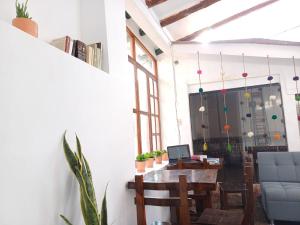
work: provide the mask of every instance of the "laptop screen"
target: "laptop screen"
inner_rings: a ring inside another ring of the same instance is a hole
[[[189,145],[187,144],[185,145],[168,146],[167,148],[169,160],[171,162],[177,161],[179,159],[189,159],[191,158],[189,149]]]

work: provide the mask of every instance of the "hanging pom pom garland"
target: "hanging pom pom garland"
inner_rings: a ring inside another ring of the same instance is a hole
[[[293,61],[294,71],[294,75],[293,80],[295,81],[296,87],[296,93],[295,98],[297,105],[297,118],[299,122],[300,120],[300,96],[298,86],[299,76],[297,76],[296,72],[296,68],[295,59],[293,55]]]
[[[251,117],[249,102],[249,101],[251,98],[251,94],[248,90],[247,81],[248,73],[246,72],[245,61],[245,57],[243,52],[242,56],[243,62],[243,71],[242,76],[244,79],[244,97],[246,101],[246,109],[248,112],[247,114],[246,112],[246,117],[250,119]],[[250,126],[248,131],[247,134],[248,137],[251,138],[255,135],[254,134],[251,130],[251,123],[250,121],[249,126]],[[243,123],[245,123],[245,120],[243,120]],[[245,131],[244,133],[246,133]]]
[[[269,91],[270,95],[269,97],[270,105],[271,107],[271,102],[276,100],[277,99],[276,95],[273,95],[272,92],[272,84],[273,76],[271,75],[270,64],[269,55],[267,55],[268,71],[268,75],[267,79],[269,82]],[[275,130],[277,130],[277,123],[278,115],[274,113],[275,114],[272,114],[271,118],[274,122]],[[281,139],[281,135],[280,132],[276,131],[273,136],[274,140],[279,141]]]
[[[205,108],[203,100],[203,93],[204,91],[202,87],[202,83],[201,79],[202,71],[200,67],[200,59],[199,52],[197,52],[198,69],[197,71],[199,82],[199,87],[200,101],[200,105],[199,112],[201,112],[201,125],[203,137],[203,152],[206,152],[208,150],[208,146],[206,142],[206,127],[204,121],[204,113],[206,109]]]
[[[224,131],[226,132],[227,138],[227,143],[226,148],[227,152],[231,153],[232,151],[232,145],[230,143],[229,133],[230,125],[228,123],[228,118],[227,114],[228,112],[228,108],[226,102],[226,98],[227,90],[225,88],[224,72],[223,65],[222,54],[220,51],[220,57],[221,65],[220,72],[222,81],[222,85],[221,94],[223,95],[224,109],[225,120]]]

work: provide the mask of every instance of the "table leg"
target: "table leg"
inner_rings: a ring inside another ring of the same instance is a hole
[[[212,208],[211,193],[210,191],[207,191],[207,194],[203,202],[204,209],[207,208]]]

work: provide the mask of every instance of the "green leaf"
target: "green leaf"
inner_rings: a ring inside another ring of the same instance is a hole
[[[78,137],[76,133],[76,138],[77,150],[79,158],[81,162],[83,161],[82,158],[82,154],[81,145]]]
[[[101,225],[106,225],[108,224],[107,217],[107,201],[106,197],[108,184],[107,183],[105,190],[104,196],[102,201],[101,212]]]
[[[100,220],[99,222],[98,214],[97,210],[88,195],[87,192],[84,180],[82,175],[78,170],[79,176],[80,174],[78,182],[79,181],[81,189],[81,194],[83,199],[82,199],[84,207],[84,208],[81,209],[86,211],[83,213],[87,216],[85,216],[86,225],[100,225]]]
[[[65,216],[61,215],[59,216],[64,220],[67,225],[72,225],[72,224]]]
[[[63,141],[64,151],[65,155],[71,169],[78,179],[77,169],[81,168],[80,167],[78,163],[78,161],[75,154],[74,153],[71,149],[66,139],[66,133],[65,131]]]

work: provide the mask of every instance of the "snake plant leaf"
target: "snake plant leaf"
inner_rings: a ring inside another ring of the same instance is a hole
[[[85,210],[85,215],[86,215],[85,219],[86,225],[100,225],[100,220],[99,222],[98,214],[97,210],[88,195],[87,192],[85,185],[84,179],[81,173],[78,170],[79,176],[80,179],[78,180],[80,185],[81,195],[83,199],[84,208],[81,209],[84,210]]]
[[[108,184],[107,183],[105,190],[104,196],[102,201],[101,212],[101,225],[108,225],[107,216],[107,201],[106,197]]]
[[[89,165],[83,154],[83,160],[82,173],[85,183],[87,191],[89,197],[93,203],[96,209],[97,209],[97,202],[95,193],[93,183],[92,177]]]
[[[65,216],[61,215],[59,216],[64,220],[67,225],[72,225],[72,224]]]
[[[78,155],[81,162],[82,160],[82,150],[80,141],[76,133],[76,140]]]
[[[77,160],[75,155],[73,151],[71,149],[66,139],[66,131],[64,135],[63,142],[64,152],[67,160],[71,169],[76,176],[77,177],[78,177],[77,170],[79,167],[78,160]]]

